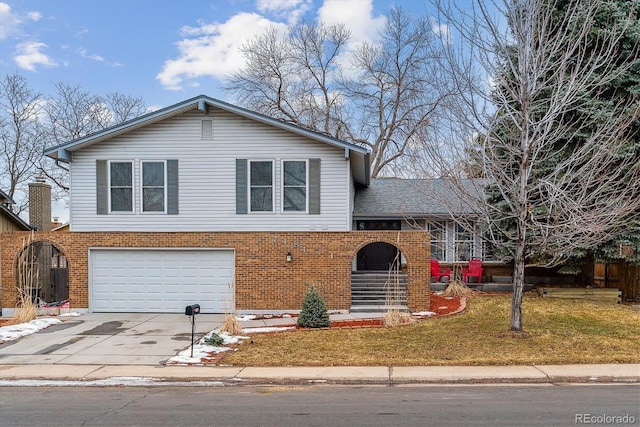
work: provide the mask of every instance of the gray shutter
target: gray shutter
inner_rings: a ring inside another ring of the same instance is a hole
[[[178,160],[167,160],[167,214],[173,215],[177,215],[179,212],[179,177]]]
[[[248,214],[247,198],[248,178],[247,163],[248,163],[247,159],[236,159],[236,214]]]
[[[309,159],[309,214],[316,214],[316,215],[321,213],[320,200],[321,192],[320,185],[321,187],[320,176],[320,161],[319,157],[314,159]]]
[[[109,186],[108,188],[108,177],[107,160],[96,160],[96,197],[97,215],[103,215],[108,214]]]

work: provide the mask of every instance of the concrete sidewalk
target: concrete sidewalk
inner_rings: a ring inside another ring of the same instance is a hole
[[[552,365],[530,366],[458,366],[388,367],[381,366],[365,367],[234,367],[212,366],[70,365],[0,365],[0,385],[21,385],[22,380],[82,382],[87,385],[103,385],[100,381],[111,380],[125,382],[141,379],[151,382],[167,383],[184,382],[215,382],[238,385],[263,384],[367,384],[390,385],[413,384],[485,384],[536,383],[540,384],[573,383],[611,383],[640,384],[640,364],[618,364],[614,365]]]

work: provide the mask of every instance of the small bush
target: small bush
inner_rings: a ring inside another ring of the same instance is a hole
[[[330,322],[329,317],[325,303],[323,299],[312,285],[305,296],[300,314],[297,321],[298,327],[315,328],[330,327]]]
[[[215,346],[219,346],[223,344],[225,339],[217,334],[213,333],[209,336],[204,338],[204,342],[208,345]]]
[[[234,336],[238,335],[242,333],[242,329],[238,320],[235,314],[232,313],[225,315],[225,320],[223,324],[220,328],[220,332],[225,332],[229,334]]]

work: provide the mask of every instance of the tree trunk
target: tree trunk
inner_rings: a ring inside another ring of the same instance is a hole
[[[514,261],[514,279],[512,300],[510,322],[510,330],[520,332],[523,330],[522,325],[522,304],[524,284],[525,262],[523,256],[518,256]]]

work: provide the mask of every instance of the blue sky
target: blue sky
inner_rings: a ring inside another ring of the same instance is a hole
[[[54,95],[53,84],[59,82],[80,87],[96,95],[117,92],[143,98],[148,107],[159,108],[202,94],[233,102],[220,90],[225,76],[241,68],[243,62],[237,47],[272,24],[284,26],[304,19],[346,23],[351,28],[354,43],[373,39],[390,7],[399,6],[417,15],[429,16],[429,2],[417,0],[382,1],[378,0],[184,0],[0,0],[0,75],[18,73],[24,75],[33,89],[46,95]]]

